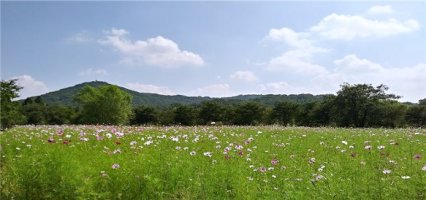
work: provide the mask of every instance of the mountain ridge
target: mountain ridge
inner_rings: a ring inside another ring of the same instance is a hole
[[[74,101],[74,96],[82,89],[86,86],[99,87],[107,85],[114,85],[127,92],[132,96],[132,102],[133,106],[147,105],[152,106],[157,106],[161,107],[168,106],[175,104],[198,104],[204,101],[213,100],[224,101],[228,103],[235,103],[248,100],[255,101],[267,105],[273,105],[278,102],[283,101],[289,101],[297,103],[301,103],[312,102],[322,100],[325,95],[299,94],[292,94],[288,95],[282,94],[250,94],[227,97],[190,96],[180,95],[165,95],[153,93],[147,93],[139,92],[117,85],[112,84],[102,81],[93,81],[89,82],[85,82],[61,89],[37,96],[29,97],[32,98],[41,97],[46,104],[60,104],[68,106],[77,106],[77,102]]]

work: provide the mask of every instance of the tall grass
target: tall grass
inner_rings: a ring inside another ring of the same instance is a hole
[[[1,145],[1,199],[426,199],[426,161],[425,157],[426,141],[426,131],[421,129],[345,129],[321,128],[248,127],[124,127],[102,126],[23,126],[0,133]]]

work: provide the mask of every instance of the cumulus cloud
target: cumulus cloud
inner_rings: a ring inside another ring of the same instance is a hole
[[[22,76],[12,77],[12,79],[17,79],[17,85],[18,85],[24,88],[20,91],[20,99],[24,99],[28,97],[37,96],[49,92],[49,90],[47,86],[41,81],[36,80],[32,77],[28,75],[20,75]]]
[[[257,77],[253,72],[249,71],[237,71],[230,75],[231,80],[232,79],[235,80],[251,82],[259,80],[258,79]]]
[[[153,66],[169,68],[187,66],[201,66],[204,64],[204,60],[197,54],[185,50],[181,50],[175,42],[169,39],[159,36],[145,40],[132,41],[126,37],[128,31],[121,29],[117,29],[113,28],[111,31],[107,32],[105,38],[99,41],[101,44],[110,46],[121,53],[124,57],[122,63],[137,65],[143,64]]]
[[[426,64],[420,64],[409,67],[393,68],[385,67],[379,64],[369,60],[361,58],[359,58],[355,53],[334,61],[335,66],[334,70],[325,75],[317,76],[316,78],[317,84],[327,87],[330,84],[336,85],[344,82],[355,83],[370,83],[375,85],[384,84],[390,87],[390,92],[403,96],[402,100],[416,102],[420,99],[426,97],[426,84],[423,83],[426,79]]]
[[[175,95],[175,94],[170,88],[163,86],[156,86],[156,85],[137,83],[128,83],[124,85],[129,89],[140,92],[145,93],[153,93],[167,95]]]
[[[292,74],[300,75],[309,76],[326,73],[327,71],[323,66],[315,64],[311,62],[311,57],[314,52],[319,52],[316,50],[309,51],[307,50],[300,49],[288,51],[284,53],[280,56],[272,58],[267,65],[267,70],[272,71],[280,71]]]
[[[328,39],[335,39],[350,40],[358,38],[365,38],[370,37],[379,38],[397,35],[405,33],[409,33],[418,30],[420,27],[419,23],[413,19],[402,21],[392,18],[385,20],[374,20],[366,18],[362,16],[354,15],[341,15],[333,13],[334,14],[329,15],[324,18],[316,25],[311,28],[310,31],[318,34]]]
[[[310,35],[303,33],[298,33],[291,29],[287,27],[282,27],[284,28],[276,29],[274,28],[270,30],[268,35],[267,38],[273,41],[278,41],[283,42],[292,47],[303,48],[309,47],[312,46],[312,41],[306,38]]]
[[[367,12],[368,14],[373,15],[388,15],[394,13],[394,12],[393,8],[389,5],[378,5],[371,7]]]
[[[79,73],[80,76],[104,76],[108,75],[108,72],[107,71],[103,69],[99,69],[99,68],[97,69],[89,68],[84,70]]]
[[[193,96],[203,96],[218,97],[222,97],[229,96],[233,95],[233,93],[229,84],[224,83],[220,83],[218,84],[214,84],[198,88],[194,90],[188,92],[188,95]]]

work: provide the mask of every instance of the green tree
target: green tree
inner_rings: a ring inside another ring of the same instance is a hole
[[[47,109],[46,105],[43,100],[39,97],[35,98],[35,101],[33,98],[29,97],[30,98],[25,99],[22,106],[22,110],[24,115],[25,115],[27,122],[27,124],[32,124],[36,125],[47,124],[46,119]]]
[[[45,109],[47,109],[46,116],[45,115],[46,123],[48,124],[57,125],[68,124],[72,123],[75,116],[74,110],[72,108],[61,105],[50,105]]]
[[[282,125],[294,124],[294,119],[297,112],[298,106],[297,104],[290,102],[279,102],[281,103],[277,103],[272,110],[271,115],[271,117],[274,123],[278,123]]]
[[[223,116],[225,111],[223,107],[218,103],[214,101],[205,101],[204,103],[203,101],[200,107],[199,118],[200,118],[202,122],[200,123],[204,124],[208,124],[211,122],[216,122],[221,121],[223,120]]]
[[[261,104],[257,102],[251,101],[243,103],[242,103],[238,105],[235,109],[234,118],[234,123],[238,125],[253,125],[257,124],[261,122],[263,118],[263,114],[264,109]]]
[[[0,129],[3,129],[8,128],[16,124],[19,124],[24,122],[25,121],[25,117],[20,113],[20,108],[18,103],[12,100],[18,97],[19,97],[19,91],[23,88],[16,84],[17,79],[13,79],[13,80],[4,81],[2,80],[0,85],[1,89],[1,105],[0,109],[1,115],[0,121],[1,119],[1,125]]]
[[[89,86],[82,89],[78,94],[76,98],[77,102],[81,105],[80,122],[90,124],[127,124],[132,113],[131,106],[131,96],[127,93],[119,89],[117,86],[109,85],[96,88]]]
[[[159,120],[159,114],[157,110],[153,107],[147,106],[140,106],[133,110],[133,117],[131,121],[132,124],[139,124],[137,125],[146,124],[153,124],[158,122]]]
[[[421,99],[417,105],[410,106],[407,111],[406,114],[405,118],[407,123],[411,126],[420,127],[426,127],[426,97],[425,99]]]
[[[333,115],[334,119],[338,126],[349,127],[366,127],[367,120],[372,111],[372,108],[381,101],[385,101],[399,98],[398,96],[391,94],[386,94],[387,86],[381,85],[374,87],[371,85],[363,84],[359,84],[351,85],[346,83],[341,86],[341,90],[337,92],[337,96],[334,102],[334,110]]]
[[[194,108],[188,105],[176,104],[174,107],[173,111],[174,117],[174,123],[182,125],[194,125],[196,120],[196,117]]]

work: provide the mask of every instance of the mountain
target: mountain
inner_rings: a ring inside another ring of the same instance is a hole
[[[133,106],[146,105],[162,107],[174,104],[198,104],[207,100],[216,100],[228,103],[235,103],[247,100],[256,101],[265,105],[271,106],[280,101],[289,101],[299,103],[313,102],[321,100],[325,95],[300,94],[298,95],[274,95],[270,94],[266,95],[241,95],[230,97],[219,98],[203,97],[192,97],[180,95],[163,95],[151,93],[141,93],[118,86],[121,89],[129,93],[132,97]],[[86,86],[99,87],[112,84],[100,81],[92,81],[83,83],[56,91],[47,93],[39,96],[48,104],[60,104],[70,106],[75,106],[78,104],[73,99],[78,92]]]

